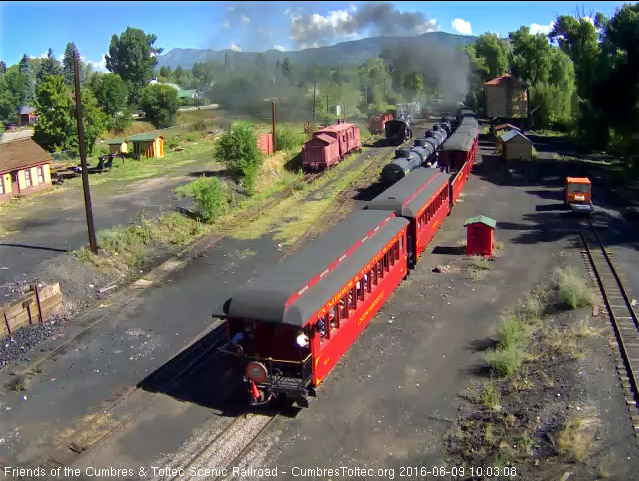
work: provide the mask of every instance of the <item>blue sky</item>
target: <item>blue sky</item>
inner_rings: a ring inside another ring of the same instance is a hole
[[[532,26],[533,31],[548,32],[552,21],[560,14],[574,14],[577,7],[587,15],[599,11],[610,16],[623,2],[436,2],[299,2],[4,2],[0,3],[0,58],[10,65],[17,63],[24,53],[39,58],[51,47],[57,56],[61,56],[68,41],[75,42],[85,60],[92,62],[97,69],[104,69],[103,55],[107,53],[111,36],[123,32],[128,25],[158,36],[156,45],[168,51],[173,48],[203,48],[260,51],[275,48],[282,50],[297,50],[304,47],[327,45],[377,34],[414,34],[435,30],[476,35],[489,31],[505,36],[522,25]]]

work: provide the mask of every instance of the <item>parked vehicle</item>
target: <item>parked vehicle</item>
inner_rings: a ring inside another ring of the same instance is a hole
[[[302,162],[304,171],[317,171],[327,169],[343,160],[345,156],[353,152],[360,152],[361,148],[360,129],[354,124],[340,122],[336,124],[326,127],[313,133],[313,137],[306,142],[302,150],[302,154],[303,158]]]

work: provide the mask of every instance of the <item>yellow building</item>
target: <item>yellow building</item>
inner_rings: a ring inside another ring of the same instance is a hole
[[[25,196],[51,186],[50,164],[52,160],[50,155],[29,137],[8,142],[0,143],[0,202],[6,201],[15,196]]]
[[[164,158],[164,136],[157,134],[140,134],[129,137],[128,141],[133,144],[133,153],[136,158],[143,156],[149,158]]]
[[[486,115],[490,118],[515,119],[524,118],[528,118],[528,91],[526,83],[507,74],[506,74],[489,81],[484,84],[486,99]]]
[[[109,154],[117,154],[121,153],[124,154],[128,153],[128,145],[129,141],[125,139],[114,139],[106,141],[109,147]]]

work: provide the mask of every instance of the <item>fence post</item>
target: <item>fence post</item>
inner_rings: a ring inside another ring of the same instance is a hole
[[[7,316],[6,312],[4,312],[4,318],[8,334],[10,336],[12,335],[10,325]]]

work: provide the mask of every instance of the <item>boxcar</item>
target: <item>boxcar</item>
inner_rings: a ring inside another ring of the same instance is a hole
[[[385,126],[386,122],[393,119],[392,114],[382,114],[377,116],[371,117],[369,120],[369,131],[373,134],[383,133],[385,130]]]
[[[301,406],[308,406],[307,394],[317,387],[336,364],[404,277],[407,271],[406,236],[408,221],[388,211],[363,210],[355,212],[310,244],[239,290],[225,303],[219,316],[227,319],[229,343],[220,349],[243,370],[243,378],[251,405],[266,403],[276,395],[294,400]],[[295,339],[304,334],[309,340],[308,346],[299,346]]]
[[[449,184],[450,174],[443,173],[433,169],[423,168],[417,168],[410,175],[403,178],[367,204],[366,209],[372,210],[393,211],[396,215],[404,217],[409,221],[408,238],[409,267],[414,267],[415,263],[434,235],[439,226],[450,212],[449,193]]]
[[[304,170],[322,170],[330,167],[339,162],[340,158],[339,151],[339,147],[336,139],[326,134],[318,134],[304,144],[303,151],[303,166]]]

